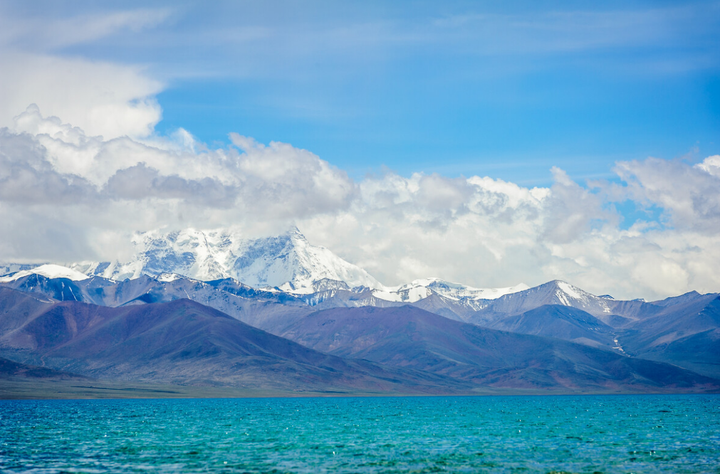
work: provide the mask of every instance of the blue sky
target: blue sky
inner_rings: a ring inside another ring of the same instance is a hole
[[[720,152],[720,4],[715,2],[448,2],[127,2],[113,3],[55,2],[14,7],[20,15],[36,17],[90,14],[137,7],[165,12],[165,17],[152,25],[58,48],[57,54],[142,65],[165,84],[157,98],[164,115],[156,130],[166,134],[181,126],[205,143],[228,142],[227,133],[238,132],[265,142],[277,140],[310,150],[356,177],[387,167],[405,176],[417,171],[436,172],[451,176],[488,175],[529,185],[551,183],[550,167],[559,166],[577,179],[611,176],[614,161],[649,157],[697,159]]]
[[[389,9],[386,2],[341,8],[319,3],[295,18],[300,4],[290,4],[287,15],[274,15],[278,5],[246,14],[243,4],[219,12],[191,10],[210,26],[232,30],[237,27],[267,28],[267,35],[213,52],[201,47],[189,52],[190,58],[222,72],[215,77],[178,79],[159,98],[165,114],[161,127],[183,126],[204,141],[223,140],[227,132],[239,130],[262,141],[281,140],[307,149],[356,175],[385,165],[402,174],[419,171],[458,175],[484,174],[529,184],[549,184],[551,166],[561,166],[574,177],[609,176],[613,161],[654,156],[673,159],[697,149],[700,157],[717,153],[720,148],[720,47],[720,9],[717,4],[617,2],[597,9],[596,2],[566,3],[559,2],[509,3],[500,8],[485,2],[400,3]],[[261,71],[245,71],[242,65],[246,60]],[[235,50],[259,48],[259,53]]]
[[[720,84],[720,1],[332,2],[158,2],[10,1],[0,4],[0,216],[0,261],[70,261],[120,258],[135,230],[232,227],[246,236],[271,235],[296,226],[314,243],[323,245],[390,285],[433,276],[480,287],[501,287],[563,279],[598,294],[654,298],[692,290],[720,290]]]

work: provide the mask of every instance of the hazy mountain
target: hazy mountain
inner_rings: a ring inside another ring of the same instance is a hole
[[[477,289],[436,279],[417,280],[410,284],[388,289],[350,288],[337,287],[299,296],[305,301],[320,308],[373,306],[380,307],[394,307],[407,304],[456,320],[490,327],[494,322],[507,317],[521,314],[548,305],[563,306],[578,309],[590,314],[612,327],[620,327],[648,314],[653,314],[660,309],[641,301],[625,301],[596,296],[565,282],[556,280],[531,288],[521,284],[514,287],[494,289]]]
[[[611,328],[623,328],[639,320],[660,313],[664,305],[675,305],[675,301],[653,302],[616,300],[608,296],[596,296],[566,282],[556,280],[531,288],[521,285],[509,288],[489,289],[477,289],[436,279],[424,279],[398,287],[378,289],[363,287],[351,288],[341,282],[316,282],[313,292],[297,296],[308,304],[319,308],[372,306],[377,307],[394,307],[409,304],[452,319],[491,327],[498,321],[507,317],[520,315],[544,306],[559,306],[576,309],[591,315]],[[687,295],[684,299],[693,299]]]
[[[0,349],[5,357],[27,364],[40,363],[56,370],[70,371],[99,379],[201,385],[228,385],[237,387],[303,391],[313,390],[423,393],[467,391],[468,385],[440,376],[382,367],[367,361],[347,361],[337,357],[320,353],[252,327],[220,312],[188,300],[113,308],[70,302],[49,304],[7,288],[0,288]]]
[[[555,339],[497,331],[455,321],[409,306],[396,308],[338,308],[316,312],[292,324],[281,335],[314,349],[339,356],[370,360],[381,364],[413,369],[451,377],[481,386],[515,388],[558,388],[587,391],[615,389],[643,391],[670,389],[688,389],[717,388],[719,382],[672,365],[631,358],[609,350],[603,350]]]
[[[527,289],[526,285],[522,284],[507,288],[482,289],[470,287],[434,278],[415,280],[408,284],[395,287],[372,288],[364,287],[351,288],[343,283],[326,280],[314,283],[312,293],[299,295],[307,304],[321,308],[374,306],[379,307],[394,307],[410,304],[453,319],[463,320],[470,315],[487,306],[489,300]]]
[[[507,317],[497,320],[488,326],[492,328],[511,332],[558,338],[592,346],[611,348],[616,347],[615,338],[615,330],[587,312],[569,306],[551,305],[544,305],[521,314]]]
[[[716,294],[703,295],[694,292],[655,303],[662,310],[629,326],[619,337],[620,342],[627,352],[648,359],[670,362],[713,377],[720,377],[720,297]]]
[[[418,280],[396,287],[385,287],[362,269],[349,263],[325,248],[313,245],[296,229],[274,237],[247,239],[229,230],[204,231],[191,229],[166,233],[155,231],[135,234],[132,239],[135,254],[127,260],[110,262],[77,262],[62,266],[54,264],[37,265],[13,264],[0,266],[0,281],[27,276],[34,273],[51,278],[65,278],[76,281],[89,276],[96,276],[119,281],[138,278],[143,275],[155,277],[173,274],[196,280],[207,281],[232,278],[254,288],[278,287],[287,293],[298,296],[313,295],[308,298],[319,303],[338,292],[372,290],[368,300],[358,304],[375,304],[379,301],[413,303],[435,294],[464,309],[479,309],[475,301],[493,298],[527,288],[522,284],[512,288],[480,289],[433,278]]]
[[[541,335],[592,345],[612,347],[620,352],[647,359],[671,363],[711,377],[720,377],[720,318],[718,314],[718,294],[702,295],[695,292],[654,302],[626,301],[597,297],[565,283],[555,281],[527,290],[503,296],[489,303],[486,307],[466,319],[479,325],[521,333]]]
[[[606,347],[640,357],[673,363],[707,375],[720,376],[718,353],[719,328],[711,305],[717,294],[704,295],[694,292],[656,302],[614,300],[609,296],[598,297],[562,281],[554,281],[529,289],[511,288],[492,290],[475,289],[434,279],[421,280],[396,288],[372,288],[365,286],[351,286],[344,281],[324,277],[304,284],[302,292],[288,289],[257,289],[231,278],[203,281],[166,273],[153,277],[142,275],[135,279],[116,281],[96,276],[90,277],[76,270],[54,265],[44,265],[36,268],[20,270],[0,279],[0,285],[36,294],[58,301],[80,301],[107,306],[117,306],[167,302],[186,298],[214,308],[261,329],[277,335],[312,311],[340,307],[399,307],[408,302],[414,306],[448,318],[485,327],[562,339],[597,347]]]
[[[249,240],[226,230],[210,231],[188,229],[165,234],[155,231],[134,235],[135,254],[130,260],[100,263],[73,263],[72,268],[88,275],[95,275],[117,280],[137,278],[141,275],[158,276],[162,274],[176,274],[203,281],[232,278],[255,288],[282,286],[285,290],[302,293],[311,291],[312,283],[324,279],[340,280],[351,286],[381,287],[379,283],[362,269],[343,260],[325,248],[311,245],[297,228],[280,236]]]
[[[489,289],[475,288],[434,278],[421,279],[395,287],[385,287],[360,268],[345,261],[327,249],[313,245],[296,229],[278,236],[249,240],[228,230],[205,231],[186,229],[168,233],[154,231],[136,234],[133,239],[135,254],[125,261],[73,263],[67,267],[51,264],[41,266],[12,264],[0,267],[0,283],[6,283],[35,274],[52,279],[61,278],[77,282],[93,276],[119,281],[136,280],[146,275],[167,282],[183,279],[198,281],[234,280],[257,290],[262,288],[277,293],[276,288],[308,305],[320,308],[373,306],[392,307],[408,303],[450,318],[481,325],[489,325],[504,317],[518,315],[545,305],[555,305],[575,308],[590,314],[614,328],[625,328],[637,321],[661,312],[664,305],[678,304],[671,299],[664,302],[623,301],[607,296],[598,297],[568,283],[555,280],[533,288],[520,284],[513,287]],[[124,294],[116,301],[85,299],[99,304],[118,305]],[[96,282],[107,289],[113,284]],[[230,307],[219,308],[234,314]],[[683,298],[694,299],[693,293]]]
[[[153,280],[152,285],[141,295],[124,303],[125,305],[174,301],[180,299],[188,299],[216,309],[250,325],[263,329],[274,326],[279,321],[293,321],[313,311],[310,307],[294,296],[280,291],[276,292],[257,290],[232,279],[225,279],[205,282],[183,278],[164,280]]]
[[[67,279],[73,281],[81,281],[89,278],[87,275],[71,268],[54,264],[42,264],[44,265],[30,266],[25,265],[22,270],[17,270],[10,273],[6,276],[0,277],[0,282],[10,282],[30,276],[42,276],[49,279]],[[13,269],[13,266],[8,266],[3,269]]]
[[[527,290],[503,296],[488,303],[487,307],[471,315],[467,320],[479,325],[518,332],[548,336],[592,345],[601,344],[631,355],[647,359],[668,362],[713,377],[720,377],[720,323],[718,294],[701,294],[693,292],[659,301],[647,302],[637,300],[625,301],[597,297],[565,283],[555,281]]]
[[[501,296],[497,299],[486,301],[478,311],[468,318],[469,322],[486,324],[505,316],[520,314],[547,305],[555,305],[571,307],[582,310],[599,318],[606,318],[614,314],[613,309],[617,302],[608,298],[597,297],[563,281],[555,280],[529,289]]]
[[[413,303],[433,295],[437,295],[473,307],[473,302],[496,299],[504,295],[515,293],[527,289],[528,285],[520,284],[513,287],[486,289],[475,288],[435,278],[429,278],[415,280],[408,284],[395,287],[389,287],[373,290],[373,296],[388,301],[406,303]]]
[[[75,281],[64,278],[50,278],[37,274],[31,273],[24,276],[10,278],[0,282],[2,286],[46,297],[55,301],[75,301],[113,307],[127,305],[167,302],[187,298],[219,310],[256,327],[272,326],[274,319],[290,320],[313,311],[300,299],[280,291],[269,291],[257,290],[232,279],[226,279],[206,282],[184,278],[174,275],[165,275],[155,278],[144,275],[132,280],[114,281],[99,277],[93,277]]]
[[[257,388],[289,389],[300,385],[308,360],[267,362],[263,357],[278,357],[277,353],[264,347],[265,355],[243,352],[242,347],[259,344],[246,334],[266,334],[216,311],[183,298],[189,298],[235,311],[233,318],[249,320],[273,333],[330,354],[412,369],[412,373],[377,374],[390,369],[348,366],[342,369],[352,371],[351,381],[338,382],[318,375],[307,379],[315,391],[339,383],[343,390],[401,390],[397,387],[410,382],[410,391],[466,391],[479,386],[514,388],[563,387],[576,390],[687,388],[705,383],[676,367],[623,357],[620,346],[615,354],[561,341],[567,339],[589,345],[613,347],[616,330],[588,313],[569,306],[549,305],[494,320],[495,327],[522,333],[549,336],[555,339],[502,332],[457,322],[410,306],[341,308],[312,313],[316,308],[286,293],[258,291],[230,279],[204,282],[180,278],[153,279],[148,276],[119,283],[96,277],[83,280],[53,279],[33,274],[9,282],[25,292],[0,287],[0,344],[6,357],[25,363],[47,363],[49,367],[95,377],[179,383],[253,384]],[[717,328],[716,299],[698,296],[677,298],[654,307],[667,311],[648,320],[648,329],[625,330],[620,341],[632,355],[650,354],[651,358],[689,367],[694,362],[703,370],[717,358],[713,343]],[[673,340],[677,345],[658,353],[656,341],[666,336],[678,314],[705,308],[693,331]],[[263,380],[263,364],[269,364],[276,375],[289,373],[285,382]],[[688,356],[681,345],[705,337],[711,341]],[[117,306],[113,308],[77,303],[75,299]],[[242,377],[227,367],[244,367]],[[322,367],[319,374],[341,369]],[[244,357],[255,362],[237,362]],[[271,338],[277,348],[283,344]]]

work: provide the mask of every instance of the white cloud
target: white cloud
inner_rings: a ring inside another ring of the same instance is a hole
[[[706,158],[703,162],[693,166],[678,160],[666,160],[651,158],[642,161],[618,162],[615,171],[627,184],[625,191],[627,198],[649,206],[653,205],[661,207],[669,224],[676,228],[716,234],[720,232],[720,159],[717,155]]]
[[[562,170],[554,169],[555,183],[551,188],[527,188],[486,177],[455,180],[417,174],[407,179],[391,174],[378,178],[367,179],[360,183],[361,196],[349,209],[330,216],[318,216],[299,225],[310,237],[362,266],[379,279],[389,284],[398,284],[416,278],[435,276],[477,286],[508,286],[521,282],[539,284],[551,279],[564,279],[598,294],[608,293],[625,298],[643,297],[653,299],[695,290],[707,292],[720,290],[720,277],[715,270],[720,264],[720,249],[713,229],[715,217],[695,196],[701,192],[705,203],[720,199],[720,187],[705,169],[718,161],[714,156],[697,165],[653,159],[618,164],[617,170],[627,184],[619,190],[605,184],[594,192],[575,183]],[[620,217],[611,206],[619,197],[636,199],[639,206],[651,196],[652,202],[674,216],[685,210],[675,227],[639,222],[627,229],[619,228]],[[422,182],[437,184],[437,201],[431,202],[423,190]]]
[[[707,158],[701,163],[695,165],[695,167],[704,171],[712,176],[720,178],[720,155],[715,155]]]
[[[31,106],[18,117],[16,129],[0,129],[0,217],[6,222],[26,222],[32,215],[34,223],[4,226],[0,234],[5,243],[0,260],[28,260],[47,259],[55,252],[78,259],[112,257],[115,250],[91,244],[101,234],[105,240],[118,240],[108,233],[128,234],[135,230],[148,230],[160,227],[237,227],[247,234],[283,231],[294,219],[347,208],[356,192],[356,185],[346,174],[309,152],[281,143],[274,142],[266,146],[235,135],[231,138],[238,146],[211,150],[195,142],[187,132],[180,132],[170,139],[155,138],[147,143],[124,137],[109,140],[87,136],[82,129],[63,123],[55,117],[44,118],[36,106]],[[70,246],[52,237],[55,232],[73,234],[73,241],[87,243]],[[27,241],[18,236],[27,232],[34,232],[34,238]]]
[[[278,142],[263,144],[237,134],[230,134],[231,146],[211,150],[182,128],[168,138],[152,133],[163,112],[154,98],[164,87],[143,68],[67,55],[67,49],[114,35],[143,30],[167,21],[170,10],[145,9],[59,18],[26,19],[0,13],[0,128],[0,158],[0,261],[68,261],[123,256],[130,251],[129,233],[137,230],[232,227],[247,235],[272,234],[297,224],[313,243],[324,245],[390,285],[433,275],[475,286],[509,286],[519,283],[538,284],[554,278],[564,279],[595,293],[652,299],[688,291],[720,291],[720,156],[710,156],[697,165],[653,158],[618,163],[615,171],[624,184],[581,186],[560,169],[553,168],[554,184],[548,188],[530,188],[488,177],[453,178],[418,173],[405,177],[392,173],[356,181],[309,151]],[[393,58],[400,48],[437,43],[472,48],[469,54],[558,53],[628,45],[673,44],[681,35],[664,27],[682,13],[684,25],[693,24],[698,12],[684,8],[633,13],[556,13],[540,17],[471,15],[430,24],[364,23],[328,29],[314,26],[231,28],[189,38],[171,37],[173,41],[208,41],[235,59],[214,67],[238,68],[251,75],[294,74],[311,58],[333,57],[354,65]],[[626,200],[662,211],[661,223],[637,222],[623,229],[612,204]],[[328,75],[344,69],[334,67],[321,69]]]
[[[273,234],[296,224],[315,243],[324,245],[390,285],[433,275],[475,286],[507,286],[519,283],[538,284],[554,278],[565,279],[592,292],[623,297],[658,298],[691,290],[716,291],[720,288],[720,247],[717,242],[720,183],[716,155],[694,166],[685,162],[654,159],[617,163],[616,170],[625,185],[596,184],[591,189],[581,186],[560,169],[553,169],[555,183],[549,188],[528,188],[488,177],[453,178],[417,173],[407,178],[391,173],[354,182],[343,172],[306,150],[275,142],[265,145],[233,133],[230,147],[210,149],[182,130],[171,137],[140,141],[124,137],[109,140],[94,136],[52,117],[46,119],[34,105],[18,116],[15,129],[0,129],[0,218],[5,224],[0,231],[0,261],[65,261],[113,257],[128,252],[129,234],[136,230],[232,227],[247,235]],[[638,222],[624,230],[611,204],[623,199],[660,207],[667,216],[667,225]]]
[[[12,126],[14,118],[30,104],[35,103],[49,116],[58,116],[82,128],[89,135],[101,135],[105,138],[113,138],[126,135],[134,137],[148,136],[161,117],[161,109],[153,97],[163,89],[161,83],[144,75],[141,68],[87,60],[78,58],[65,58],[36,54],[4,51],[0,50],[0,64],[6,65],[0,75],[0,126]]]
[[[161,118],[161,109],[153,97],[163,89],[163,84],[147,75],[142,67],[92,60],[76,56],[60,55],[59,51],[70,46],[86,43],[118,33],[136,32],[157,25],[169,16],[170,11],[166,9],[142,9],[131,11],[119,11],[63,17],[25,17],[6,11],[0,11],[0,62],[3,66],[0,76],[0,126],[13,126],[13,119],[32,103],[37,104],[48,116],[58,116],[83,129],[89,136],[100,135],[107,139],[123,136],[140,137],[148,136]]]
[[[71,16],[39,17],[41,16],[25,17],[6,13],[0,17],[0,46],[38,52],[43,51],[56,50],[70,46],[85,43],[122,32],[128,32],[136,33],[144,29],[153,27],[165,21],[172,12],[168,9],[138,9],[126,11],[113,11],[97,14],[83,14]]]

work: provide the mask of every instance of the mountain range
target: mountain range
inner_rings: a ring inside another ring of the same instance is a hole
[[[187,229],[164,234],[154,231],[135,234],[132,239],[135,252],[133,257],[126,261],[72,263],[69,267],[89,276],[100,276],[113,280],[134,279],[142,275],[157,276],[164,274],[177,274],[203,281],[232,278],[254,287],[281,287],[285,290],[298,293],[311,292],[314,282],[324,279],[344,282],[352,286],[381,287],[380,283],[363,270],[338,257],[326,248],[311,245],[297,228],[278,236],[255,239],[244,239],[235,233],[223,230],[205,231]]]
[[[280,236],[247,241],[223,231],[202,232],[193,229],[163,235],[157,232],[135,235],[136,255],[127,261],[32,265],[6,264],[0,282],[0,356],[24,369],[15,369],[13,378],[45,369],[49,377],[89,377],[104,380],[268,389],[286,392],[401,393],[473,393],[490,389],[580,392],[715,391],[720,387],[720,295],[691,293],[655,302],[617,300],[595,296],[561,280],[530,288],[525,285],[499,289],[479,289],[431,278],[386,288],[365,271],[308,242],[297,229]]]

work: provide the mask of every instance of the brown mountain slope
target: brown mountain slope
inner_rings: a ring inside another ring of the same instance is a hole
[[[78,380],[86,379],[87,378],[76,374],[54,370],[44,367],[34,366],[20,363],[10,360],[4,358],[0,358],[0,379],[5,379],[20,380],[25,379]]]
[[[643,358],[677,364],[707,376],[720,378],[720,296],[712,295],[698,295],[687,302],[667,306],[657,314],[639,321],[621,333],[619,340],[626,352]]]
[[[570,390],[617,390],[645,391],[717,389],[719,382],[672,365],[632,358],[613,352],[555,339],[503,332],[454,321],[410,306],[397,308],[338,308],[313,313],[290,327],[281,335],[314,349],[336,355],[367,360],[393,366],[413,369],[451,377],[480,386],[515,388],[564,388]]]
[[[72,302],[48,304],[26,300],[24,312],[0,310],[0,326],[5,328],[0,339],[0,348],[5,355],[13,359],[77,373],[101,379],[197,385],[226,385],[245,388],[286,390],[343,391],[429,393],[467,391],[469,385],[440,376],[382,367],[366,361],[347,361],[335,356],[323,354],[249,326],[220,312],[188,300],[118,308],[111,308]]]

